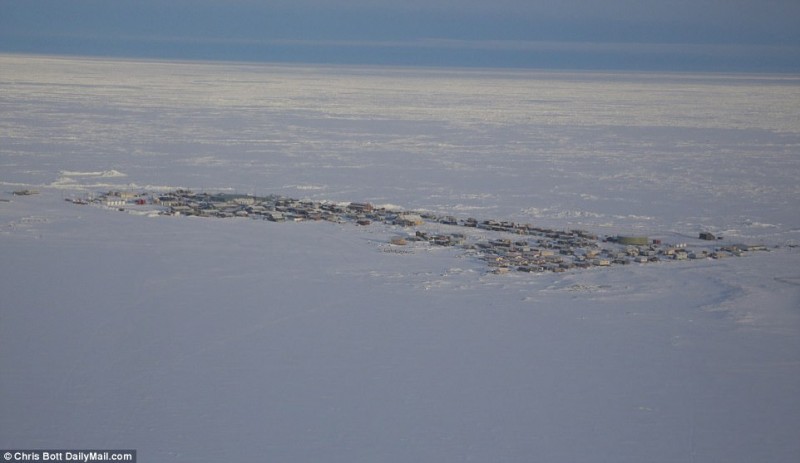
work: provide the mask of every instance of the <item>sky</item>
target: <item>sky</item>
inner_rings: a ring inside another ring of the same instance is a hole
[[[0,0],[0,52],[217,60],[351,64],[579,69],[682,70],[768,72],[800,72],[800,2],[793,0],[406,0],[401,2],[384,0],[169,0]]]

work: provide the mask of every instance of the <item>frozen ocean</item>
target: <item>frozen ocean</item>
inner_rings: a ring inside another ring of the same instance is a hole
[[[800,454],[800,76],[783,74],[719,74],[525,71],[149,61],[0,54],[0,448],[133,448],[143,462],[267,461],[386,462],[790,462]],[[152,216],[63,201],[110,191],[168,191],[175,188],[373,204],[456,216],[514,220],[556,229],[584,229],[600,235],[635,234],[691,244],[703,230],[723,237],[722,243],[764,244],[769,250],[736,258],[621,266],[534,275],[488,273],[484,263],[454,249],[412,246],[404,253],[385,252],[389,238],[406,230],[397,226]]]

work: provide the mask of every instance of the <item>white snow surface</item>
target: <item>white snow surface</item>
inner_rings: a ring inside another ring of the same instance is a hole
[[[800,77],[783,75],[559,73],[539,71],[447,70],[121,61],[0,55],[0,203],[0,448],[136,448],[141,461],[174,462],[258,461],[395,462],[790,462],[800,455],[800,254],[796,246],[800,229]],[[110,190],[164,190],[177,187],[341,201],[362,201],[467,217],[508,219],[557,228],[584,228],[599,234],[629,233],[692,241],[700,230],[724,235],[725,242],[766,243],[771,250],[738,258],[625,266],[550,274],[487,274],[484,263],[452,248],[391,247],[388,239],[409,230],[384,226],[151,216],[62,201]],[[11,196],[18,189],[39,190],[32,196]]]

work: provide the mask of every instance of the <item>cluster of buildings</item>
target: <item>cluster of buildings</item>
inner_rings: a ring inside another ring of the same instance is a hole
[[[689,248],[685,243],[673,244],[662,244],[659,239],[650,240],[646,237],[613,236],[598,240],[585,239],[574,232],[570,237],[568,232],[562,232],[559,237],[539,236],[537,240],[525,239],[521,240],[501,239],[476,244],[489,266],[495,273],[503,273],[514,270],[525,272],[561,272],[576,268],[607,267],[612,265],[645,264],[667,260],[720,259],[732,256],[743,256],[746,252],[767,250],[763,245],[726,245],[709,249],[701,247]],[[634,237],[637,244],[629,244]]]
[[[613,236],[601,238],[585,230],[556,230],[506,221],[465,218],[422,212],[391,210],[360,202],[340,203],[295,199],[276,195],[262,196],[222,193],[200,193],[180,189],[163,194],[147,193],[109,192],[90,200],[67,199],[78,204],[95,203],[124,210],[129,207],[155,207],[161,214],[172,215],[225,218],[242,217],[278,222],[295,221],[326,221],[364,226],[379,223],[415,229],[390,240],[392,246],[406,246],[410,243],[421,242],[436,246],[458,247],[486,262],[494,273],[519,272],[563,272],[571,269],[659,262],[665,260],[718,259],[767,249],[760,245],[719,245],[700,244],[691,248],[684,243],[672,245],[644,236]],[[707,232],[701,232],[698,241],[717,239]]]

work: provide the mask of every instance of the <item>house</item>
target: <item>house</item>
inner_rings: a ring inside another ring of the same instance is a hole
[[[267,212],[267,210],[264,206],[260,205],[256,205],[248,207],[244,210],[252,214],[255,214],[262,215]]]
[[[369,212],[373,210],[373,206],[369,203],[363,203],[353,202],[346,207],[352,211],[359,212]]]
[[[591,250],[587,250],[585,253],[586,258],[591,259],[595,257],[599,254],[599,251],[596,249],[589,249]]]
[[[269,211],[264,214],[264,215],[267,219],[267,220],[275,222],[285,222],[286,218],[282,212],[274,211]]]
[[[245,206],[254,205],[256,201],[254,197],[250,196],[237,196],[232,199],[232,202],[239,205]]]
[[[650,242],[647,236],[632,236],[618,235],[615,241],[622,245],[628,245],[635,246],[646,245]]]
[[[175,215],[192,215],[193,211],[190,207],[181,205],[175,205],[177,206],[172,206],[170,210]]]
[[[403,214],[399,214],[394,220],[394,224],[402,226],[415,226],[421,225],[425,222],[420,215],[414,214],[407,213]]]
[[[103,204],[110,207],[123,206],[126,204],[126,201],[122,199],[118,198],[106,198]]]
[[[181,200],[177,197],[168,195],[163,195],[165,196],[160,196],[156,199],[154,199],[154,203],[167,207],[175,206],[180,204]]]
[[[716,240],[717,238],[712,233],[708,232],[700,232],[699,235],[699,239],[704,240]]]

